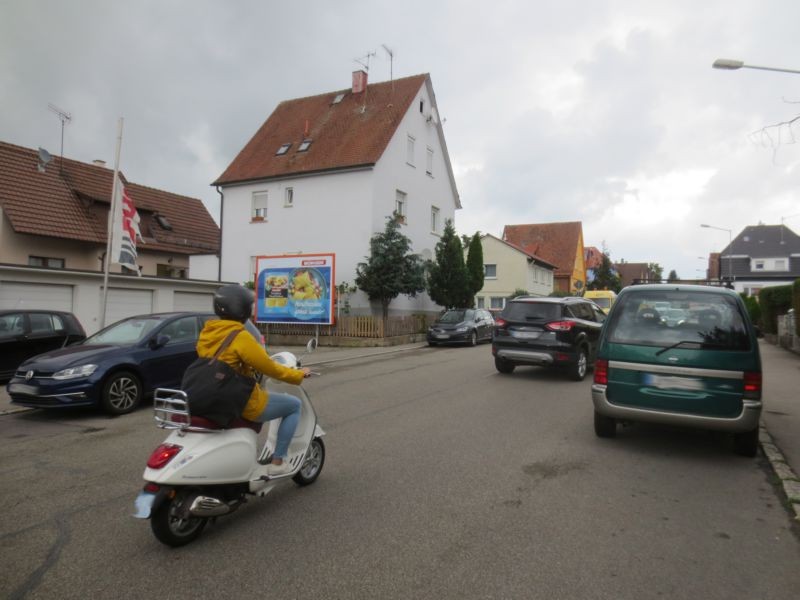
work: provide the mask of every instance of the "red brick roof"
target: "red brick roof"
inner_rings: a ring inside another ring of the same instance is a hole
[[[107,221],[112,189],[113,169],[64,158],[62,170],[60,157],[54,157],[43,173],[38,170],[38,151],[6,143],[0,141],[0,205],[15,232],[104,244],[107,239]],[[147,187],[127,181],[121,172],[121,178],[140,215],[141,221],[140,227],[145,241],[139,248],[139,252],[160,251],[186,254],[215,253],[219,252],[219,229],[200,200]],[[163,215],[172,227],[171,231],[163,229],[155,221],[155,214]]]
[[[584,251],[585,257],[585,265],[586,269],[596,269],[602,265],[603,254],[601,250],[593,246],[587,246]]]
[[[503,235],[503,240],[521,248],[527,252],[542,257],[548,262],[557,266],[555,275],[571,275],[574,269],[579,248],[579,243],[582,238],[582,222],[562,222],[555,223],[516,225],[505,225]]]
[[[214,184],[218,185],[292,175],[374,165],[380,158],[420,89],[429,79],[428,73],[369,85],[365,93],[353,94],[350,88],[314,96],[281,102],[252,138]],[[306,152],[298,152],[298,147],[304,139],[313,140]],[[290,150],[282,155],[276,155],[279,147],[291,142]],[[344,95],[339,103],[333,103],[338,94]]]
[[[490,237],[520,252],[530,259],[536,264],[555,270],[556,267],[541,257],[529,252],[518,246],[510,242],[498,238],[490,234],[485,234],[480,237]]]

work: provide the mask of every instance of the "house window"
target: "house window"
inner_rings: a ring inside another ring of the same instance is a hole
[[[432,148],[427,148],[426,165],[426,174],[432,176],[433,172],[432,173],[433,167],[433,160],[434,152]]]
[[[419,105],[419,111],[422,115],[424,112],[424,100],[420,100]]]
[[[485,275],[484,275],[485,279],[496,279],[496,264],[484,264]]]
[[[305,139],[299,144],[297,152],[304,152],[308,150],[313,140],[309,139]]]
[[[396,195],[395,212],[398,216],[398,221],[404,224],[406,223],[407,199],[407,194],[399,190],[396,190]]]
[[[431,208],[431,232],[439,234],[440,211],[437,207],[433,206]]]
[[[504,309],[505,297],[491,297],[490,302],[491,306],[489,307],[492,309]]]
[[[174,267],[170,264],[157,264],[157,276],[167,278],[176,278],[183,279],[187,278],[187,270],[183,268],[179,267]]]
[[[267,208],[268,192],[262,191],[264,192],[253,192],[252,197],[252,206],[251,221],[265,221],[267,216]]]
[[[480,296],[479,296],[477,297],[476,298],[476,307],[480,309],[486,308],[485,307],[485,301],[484,297]]]
[[[284,206],[287,207],[292,207],[293,205],[293,188],[288,186],[285,190]]]
[[[756,260],[754,263],[754,269],[757,270],[763,270],[765,264],[763,260]]]
[[[782,271],[788,270],[786,268],[786,263],[785,259],[776,259],[775,262],[775,270]]]
[[[407,158],[406,163],[414,167],[414,153],[415,139],[413,136],[409,135],[407,139]]]
[[[34,266],[51,268],[56,269],[61,269],[65,268],[65,259],[61,258],[29,256],[28,263],[29,266]]]
[[[282,155],[286,154],[291,146],[291,143],[285,143],[280,146],[276,152],[276,155]]]

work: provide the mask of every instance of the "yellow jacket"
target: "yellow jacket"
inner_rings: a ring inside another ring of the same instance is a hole
[[[212,358],[229,333],[235,330],[241,331],[218,358],[235,369],[239,373],[252,376],[259,372],[278,380],[297,385],[303,380],[304,375],[302,371],[281,365],[271,360],[264,349],[245,329],[243,324],[237,321],[216,319],[207,321],[199,336],[196,348],[198,356],[202,358]],[[256,420],[268,404],[268,393],[258,385],[254,385],[253,391],[242,415],[245,419]]]

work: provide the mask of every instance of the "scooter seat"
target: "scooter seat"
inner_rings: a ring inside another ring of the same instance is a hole
[[[263,423],[256,422],[241,418],[234,419],[228,427],[224,427],[216,422],[201,416],[192,415],[190,424],[196,427],[200,427],[206,429],[217,430],[221,430],[237,428],[250,428],[258,434],[261,430]]]

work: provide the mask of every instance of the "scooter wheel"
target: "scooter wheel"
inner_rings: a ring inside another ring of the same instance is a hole
[[[297,485],[302,486],[309,485],[315,481],[321,472],[325,459],[325,446],[321,438],[314,438],[311,443],[304,461],[298,473],[294,475],[293,480]]]
[[[151,517],[151,529],[158,540],[168,546],[177,547],[188,544],[200,535],[207,522],[206,518],[193,517],[188,514],[189,504],[193,495],[185,491],[180,491],[172,498],[166,499],[155,511]]]

